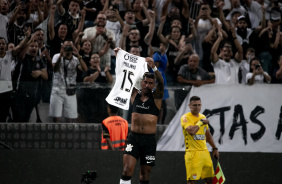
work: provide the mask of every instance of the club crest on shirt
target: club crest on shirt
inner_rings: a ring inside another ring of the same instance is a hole
[[[125,149],[126,152],[131,152],[132,150],[133,145],[129,144],[128,143]]]
[[[183,116],[183,122],[188,122],[187,117],[185,116]]]
[[[193,173],[195,174],[192,174],[193,179],[196,179],[197,177],[197,173]]]

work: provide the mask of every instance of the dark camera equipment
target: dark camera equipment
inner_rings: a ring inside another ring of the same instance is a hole
[[[261,67],[261,65],[255,65],[256,70],[257,69]]]
[[[114,10],[119,10],[119,5],[117,4],[113,4],[115,5],[112,5]]]
[[[93,183],[93,181],[97,178],[97,174],[96,171],[88,171],[82,174],[81,183],[85,183],[88,184]]]
[[[69,46],[65,47],[64,46],[64,51],[68,52],[66,51],[71,52],[73,51],[73,47]]]

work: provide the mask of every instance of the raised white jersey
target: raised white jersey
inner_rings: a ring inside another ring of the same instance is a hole
[[[145,60],[145,58],[130,54],[127,52],[123,50],[119,50],[117,54],[116,61],[116,66],[115,70],[116,76],[116,80],[114,86],[111,91],[109,95],[107,96],[106,101],[110,104],[128,111],[129,107],[130,99],[132,92],[134,86],[137,81],[142,79],[143,74],[147,71],[148,71],[147,67],[147,63]]]

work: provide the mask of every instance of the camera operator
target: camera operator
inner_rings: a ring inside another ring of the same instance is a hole
[[[73,45],[73,41],[68,39],[64,41],[64,42],[61,48],[61,53],[55,54],[52,60],[54,72],[53,79],[53,83],[50,101],[50,107],[49,114],[53,119],[54,122],[59,122],[62,116],[62,112],[64,109],[64,116],[68,122],[74,122],[77,117],[77,99],[75,93],[75,86],[76,82],[77,70],[78,65],[81,65],[82,71],[87,71],[87,67],[85,63],[82,59],[82,56],[79,55],[77,49]]]
[[[256,83],[270,83],[271,81],[271,77],[267,74],[269,73],[265,72],[261,66],[260,61],[258,58],[253,58],[250,62],[250,71],[246,76],[246,83],[249,83],[247,84],[252,85]]]

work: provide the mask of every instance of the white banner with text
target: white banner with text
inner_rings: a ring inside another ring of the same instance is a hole
[[[227,85],[211,84],[198,87],[193,87],[185,99],[182,105],[170,123],[158,142],[157,147],[157,151],[185,151],[184,139],[180,123],[180,119],[182,115],[190,111],[189,106],[189,100],[191,96],[199,96],[201,99],[202,107],[201,112],[210,120],[210,130],[213,136],[213,138],[220,152],[273,152],[282,153],[282,85],[276,84],[258,84],[250,86],[241,84],[235,85]],[[208,146],[209,150],[212,147]]]

